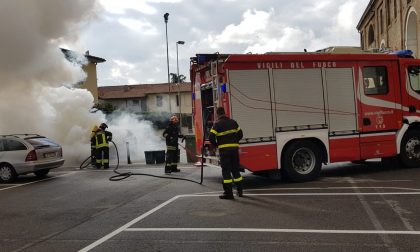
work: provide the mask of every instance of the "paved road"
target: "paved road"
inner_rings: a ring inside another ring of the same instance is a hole
[[[249,173],[245,174],[245,197],[229,201],[219,200],[217,196],[221,189],[220,169],[205,167],[204,185],[185,181],[160,179],[146,176],[132,176],[122,181],[114,182],[107,180],[113,174],[112,170],[76,169],[69,166],[52,172],[46,180],[38,180],[29,175],[21,177],[14,185],[0,185],[0,241],[1,251],[197,251],[418,251],[420,247],[420,214],[418,210],[420,205],[420,169],[403,169],[391,164],[386,166],[373,162],[364,165],[341,164],[324,167],[322,177],[316,181],[298,184],[272,181]],[[163,171],[162,167],[138,165],[123,166],[120,170],[160,175]],[[200,181],[200,169],[189,165],[181,165],[182,172],[171,176]]]

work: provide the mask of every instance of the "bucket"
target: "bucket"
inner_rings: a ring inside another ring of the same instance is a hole
[[[145,154],[146,164],[154,164],[155,162],[155,160],[154,151],[144,151]]]
[[[157,151],[154,151],[154,155],[156,162],[156,164],[160,164],[165,163],[165,150],[161,150]]]

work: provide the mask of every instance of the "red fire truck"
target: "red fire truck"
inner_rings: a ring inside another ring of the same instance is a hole
[[[193,117],[196,135],[197,154],[204,155],[205,161],[217,160],[217,151],[207,140],[208,133],[215,119],[215,108],[219,106],[224,107],[228,115],[237,121],[245,136],[240,143],[240,161],[242,167],[255,173],[264,172],[273,176],[280,175],[285,176],[294,181],[306,181],[315,179],[319,175],[322,164],[347,161],[360,161],[377,158],[398,157],[402,164],[408,167],[420,167],[420,61],[405,54],[340,54],[318,53],[271,53],[267,54],[198,54],[191,59],[191,80],[193,92]]]

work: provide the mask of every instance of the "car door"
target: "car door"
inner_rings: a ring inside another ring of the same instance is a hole
[[[391,156],[396,155],[396,132],[402,122],[398,122],[399,114],[399,107],[400,99],[398,93],[399,88],[398,83],[397,67],[396,63],[387,61],[382,61],[378,62],[365,62],[360,64],[360,70],[362,83],[359,83],[361,118],[359,127],[360,129],[361,155],[361,159],[366,159]]]

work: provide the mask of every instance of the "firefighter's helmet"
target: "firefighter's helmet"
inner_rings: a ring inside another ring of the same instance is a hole
[[[92,127],[92,132],[95,133],[97,132],[99,128],[98,127],[97,125],[94,125],[93,129]]]
[[[175,124],[179,122],[179,120],[177,116],[176,115],[172,115],[174,116],[171,116],[170,121],[171,122]]]
[[[106,125],[108,124],[103,123],[100,123],[102,124],[98,127],[101,129],[104,130],[109,127]]]

